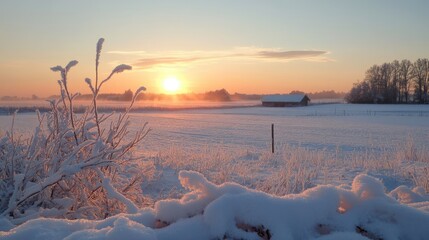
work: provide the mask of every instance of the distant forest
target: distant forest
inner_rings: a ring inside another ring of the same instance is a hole
[[[137,97],[137,101],[143,100],[154,101],[167,101],[171,100],[192,101],[216,101],[221,102],[247,100],[260,100],[265,95],[259,94],[248,94],[236,93],[230,94],[226,89],[219,89],[221,90],[210,91],[203,93],[191,93],[170,95],[168,94],[142,93]],[[292,91],[291,94],[306,94],[311,99],[343,99],[347,93],[332,91],[325,91],[310,93],[306,93],[299,91]],[[133,90],[127,90],[123,93],[117,93],[99,94],[97,99],[107,101],[130,101],[133,96]],[[0,100],[6,101],[23,100],[35,100],[42,99],[34,95],[30,98],[21,98],[14,96],[5,96],[0,98]],[[76,97],[76,100],[92,100],[92,94],[84,94]],[[58,98],[60,97],[55,95],[47,99]]]
[[[364,80],[355,84],[346,97],[346,101],[350,103],[429,103],[428,93],[429,77],[429,60],[425,58],[426,59],[419,59],[414,62],[405,59],[401,61],[396,60],[390,63],[384,63],[381,65],[374,65],[367,70],[365,76]]]

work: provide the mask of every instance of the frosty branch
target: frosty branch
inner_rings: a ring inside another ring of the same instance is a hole
[[[28,220],[36,211],[38,216],[43,215],[44,210],[59,210],[50,212],[50,217],[71,218],[104,218],[119,212],[134,212],[142,202],[139,185],[135,181],[144,179],[134,175],[136,171],[132,172],[127,165],[130,161],[136,161],[142,159],[133,155],[133,150],[148,135],[147,123],[144,123],[134,136],[130,136],[129,125],[129,113],[138,94],[145,90],[143,86],[137,90],[125,112],[120,114],[110,114],[99,116],[97,110],[97,96],[100,92],[102,86],[108,82],[115,74],[131,69],[131,66],[122,64],[113,69],[106,79],[99,83],[99,60],[104,39],[100,39],[97,44],[96,55],[96,81],[94,86],[89,78],[84,79],[93,94],[92,103],[83,114],[75,114],[73,105],[75,97],[79,94],[70,92],[68,73],[78,62],[74,60],[69,62],[65,67],[59,66],[51,67],[52,71],[60,73],[62,79],[58,81],[60,87],[61,95],[59,99],[49,101],[50,105],[50,111],[42,115],[38,113],[39,123],[30,138],[26,139],[18,137],[14,134],[13,128],[0,138],[0,215],[8,217],[14,222],[20,223],[24,219]],[[52,212],[58,214],[52,217]]]

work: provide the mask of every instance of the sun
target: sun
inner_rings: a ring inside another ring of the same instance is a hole
[[[166,92],[171,93],[175,93],[179,91],[180,87],[180,81],[175,77],[169,77],[165,79],[164,79],[163,83],[163,87]]]

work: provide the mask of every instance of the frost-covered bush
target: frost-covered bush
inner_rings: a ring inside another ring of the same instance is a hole
[[[316,239],[320,240],[335,239],[359,240],[378,239],[428,239],[429,214],[422,209],[428,207],[427,196],[403,186],[387,194],[384,186],[380,180],[365,174],[356,175],[351,185],[337,187],[330,185],[322,185],[306,190],[302,193],[282,196],[274,196],[233,183],[229,182],[218,185],[207,180],[202,174],[192,171],[180,171],[178,176],[181,184],[188,192],[179,199],[168,199],[157,201],[153,208],[140,209],[137,214],[119,214],[100,221],[35,219],[14,228],[0,218],[0,239],[17,240],[26,239],[43,240],[48,239],[57,240],[104,239],[108,240],[127,239],[188,240],[240,239],[251,240]],[[402,200],[419,201],[415,208],[400,203],[392,197]]]
[[[78,94],[73,94],[69,88],[68,72],[79,62],[71,60],[65,67],[55,66],[50,70],[60,73],[61,78],[58,82],[61,92],[60,99],[50,100],[50,112],[43,114],[38,113],[39,123],[30,139],[15,135],[13,129],[0,136],[0,214],[9,218],[15,223],[19,223],[29,219],[41,216],[52,217],[101,219],[120,212],[135,213],[142,202],[139,185],[143,177],[137,164],[132,164],[136,159],[132,154],[133,148],[142,141],[148,132],[146,122],[132,137],[128,131],[129,123],[128,114],[138,94],[146,89],[142,86],[136,92],[126,112],[119,114],[100,115],[97,111],[97,97],[103,85],[111,79],[113,75],[132,68],[126,64],[118,65],[104,80],[100,81],[98,71],[100,55],[104,38],[97,42],[95,71],[95,84],[90,78],[85,79],[93,95],[92,103],[83,114],[76,114],[73,107],[74,99]]]

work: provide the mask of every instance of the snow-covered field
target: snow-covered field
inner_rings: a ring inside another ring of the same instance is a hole
[[[198,149],[202,146],[206,146],[236,150],[270,149],[271,139],[271,124],[275,124],[275,139],[277,144],[287,144],[304,147],[309,149],[350,151],[354,152],[371,149],[395,148],[411,139],[420,147],[425,146],[429,137],[429,105],[362,105],[340,104],[318,104],[307,107],[285,108],[269,108],[252,106],[255,102],[229,104],[189,105],[191,109],[181,110],[163,110],[164,104],[158,105],[151,103],[137,105],[142,108],[155,106],[161,110],[144,110],[131,114],[133,126],[137,128],[144,122],[148,122],[153,131],[148,137],[142,149],[146,153],[156,153],[172,146],[189,149]],[[15,121],[15,130],[22,132],[32,131],[38,122],[35,113],[19,114]],[[8,115],[0,115],[0,128],[4,131],[10,129],[12,116]],[[249,106],[240,108],[240,104]],[[167,105],[169,109],[175,105]],[[235,108],[227,108],[230,104]]]
[[[146,177],[141,187],[147,199],[147,207],[132,215],[123,214],[99,221],[81,220],[77,221],[44,219],[32,220],[15,228],[6,220],[0,221],[0,239],[116,239],[120,236],[129,239],[366,239],[428,239],[429,213],[429,105],[374,105],[316,104],[308,107],[284,108],[208,106],[198,106],[194,109],[139,111],[131,114],[131,132],[147,121],[152,130],[134,154],[144,157],[141,163],[148,170],[141,174]],[[25,135],[37,125],[36,114],[17,114],[13,128]],[[12,116],[2,115],[0,119],[0,131],[4,132],[10,129]],[[271,153],[271,123],[275,126],[275,154]]]
[[[424,146],[429,138],[429,106],[358,105],[336,104],[326,104],[295,108],[275,108],[255,107],[230,109],[194,110],[171,112],[155,112],[132,115],[137,121],[148,121],[154,130],[148,138],[146,151],[159,151],[170,145],[177,145],[181,148],[198,148],[205,145],[234,149],[270,149],[271,139],[271,124],[275,125],[275,138],[277,143],[296,145],[311,149],[322,149],[348,151],[358,151],[370,149],[394,148],[411,138],[418,146]]]

